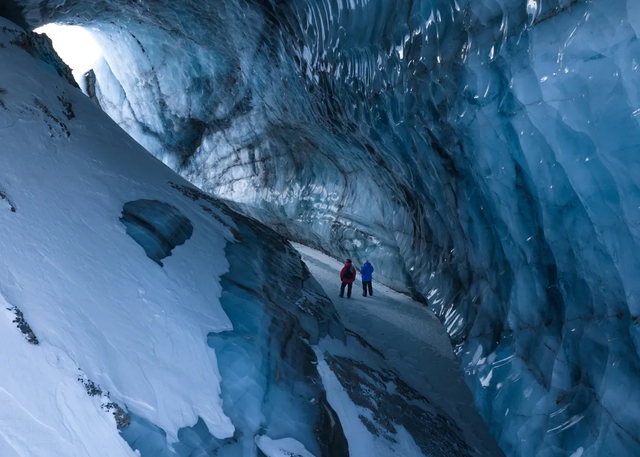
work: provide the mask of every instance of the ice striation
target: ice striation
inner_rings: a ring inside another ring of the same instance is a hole
[[[397,0],[321,0],[193,2],[17,0],[6,13],[20,11],[31,27],[54,21],[85,26],[103,44],[104,56],[87,82],[87,89],[104,110],[145,147],[202,189],[235,202],[234,206],[289,237],[338,256],[350,255],[359,264],[366,256],[376,265],[377,278],[430,304],[449,331],[483,417],[507,454],[527,456],[640,455],[640,395],[639,264],[640,194],[638,184],[639,110],[640,6],[629,0]],[[64,134],[52,121],[52,131]]]

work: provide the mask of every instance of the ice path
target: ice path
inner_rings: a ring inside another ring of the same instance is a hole
[[[464,380],[463,374],[452,350],[447,334],[439,321],[427,307],[376,282],[374,272],[373,297],[362,297],[362,284],[358,277],[354,284],[351,299],[339,298],[339,273],[342,263],[316,250],[293,242],[311,272],[335,305],[346,328],[358,335],[383,354],[389,364],[403,380],[447,413],[463,431],[468,443],[481,450],[483,455],[496,455],[495,442],[475,407],[473,398]]]

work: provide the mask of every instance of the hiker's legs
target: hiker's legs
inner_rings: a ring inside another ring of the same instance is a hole
[[[349,298],[351,297],[352,287],[353,283],[348,283],[347,286],[347,298]]]
[[[367,295],[367,282],[365,281],[362,282],[363,290],[363,296],[366,297]]]
[[[341,285],[340,292],[339,296],[342,297],[344,296],[344,291],[347,284],[348,283],[342,282]]]
[[[372,287],[372,281],[367,281],[368,291],[370,296],[374,295],[373,294]]]

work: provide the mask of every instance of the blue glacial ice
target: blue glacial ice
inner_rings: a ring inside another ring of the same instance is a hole
[[[171,255],[171,251],[177,246],[185,243],[193,235],[193,226],[189,219],[182,215],[178,209],[164,202],[153,200],[135,200],[124,204],[120,221],[126,228],[126,232],[142,247],[149,258],[163,267],[161,260],[166,257]]]
[[[640,4],[630,0],[425,0],[371,1],[313,0],[137,3],[114,0],[102,2],[17,0],[31,26],[57,21],[87,26],[104,45],[105,59],[95,68],[90,87],[101,106],[144,146],[202,189],[235,202],[234,208],[261,220],[289,238],[360,263],[367,256],[376,266],[377,278],[428,303],[438,313],[451,336],[482,415],[507,455],[568,456],[582,448],[583,456],[640,455],[640,357],[640,264],[640,200],[638,163],[640,92]]]
[[[311,346],[324,336],[345,340],[345,332],[335,310],[294,249],[280,236],[255,221],[232,212],[216,200],[195,189],[172,183],[172,187],[187,199],[199,202],[205,216],[220,219],[222,214],[229,219],[236,241],[228,244],[225,250],[230,269],[220,280],[223,289],[220,303],[233,325],[233,330],[208,335],[208,344],[215,351],[221,378],[223,409],[236,428],[233,438],[215,439],[202,421],[178,431],[178,442],[169,445],[165,432],[137,415],[131,415],[131,425],[120,432],[128,443],[145,457],[194,456],[212,456],[231,457],[255,455],[256,437],[268,434],[279,439],[286,438],[297,441],[316,456],[348,456],[348,446],[339,420],[328,403],[316,367],[316,357]],[[167,215],[167,204],[158,209],[158,202],[143,201],[145,210],[151,205],[155,214]],[[132,212],[131,202],[124,207]]]
[[[209,335],[209,346],[215,349],[222,378],[222,394],[225,411],[233,421],[237,431],[236,442],[228,447],[224,456],[247,455],[255,448],[255,436],[267,434],[275,438],[291,438],[301,443],[314,455],[347,455],[346,441],[338,419],[326,400],[320,379],[315,367],[316,359],[310,344],[317,344],[320,337],[329,336],[344,340],[345,333],[336,311],[295,251],[285,240],[272,231],[248,218],[229,212],[237,228],[234,234],[237,242],[228,244],[225,250],[231,269],[222,278],[223,292],[220,303],[234,325],[234,331]],[[220,203],[193,189],[178,187],[185,194],[202,202],[203,206]]]

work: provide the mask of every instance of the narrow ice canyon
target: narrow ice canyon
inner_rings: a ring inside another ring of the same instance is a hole
[[[640,123],[640,3],[631,0],[0,0],[0,218],[0,296],[5,312],[0,393],[7,408],[0,415],[0,455],[281,456],[459,456],[588,457],[640,455]],[[37,28],[47,24],[80,26],[93,37],[101,51],[90,67],[72,73]],[[376,288],[388,291],[366,307],[356,293],[351,305],[340,302],[329,272],[348,256],[359,267],[368,258],[375,266]],[[451,386],[464,377],[455,401],[435,389],[440,368]],[[448,336],[452,349],[434,350],[437,334]],[[37,440],[24,430],[38,423]]]

